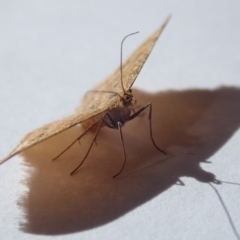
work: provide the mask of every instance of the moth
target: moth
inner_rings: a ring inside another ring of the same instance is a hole
[[[71,172],[71,175],[75,173],[85,161],[96,139],[101,127],[106,126],[113,129],[117,129],[119,132],[124,155],[123,163],[121,168],[113,177],[118,176],[123,171],[126,161],[126,155],[122,132],[122,128],[126,122],[132,120],[145,110],[149,108],[149,113],[148,117],[149,121],[150,137],[155,148],[164,154],[167,154],[157,146],[152,135],[152,122],[151,124],[152,107],[151,102],[135,112],[134,106],[136,103],[131,88],[160,35],[170,19],[169,15],[157,31],[156,31],[136,49],[134,53],[122,64],[122,44],[126,37],[123,40],[121,46],[121,59],[120,70],[119,68],[103,82],[92,90],[87,93],[77,113],[46,125],[26,135],[13,151],[8,154],[7,156],[0,160],[0,164],[26,149],[66,130],[80,123],[84,129],[84,132],[76,139],[63,151],[57,156],[53,160],[57,158],[83,137],[86,133],[92,129],[96,129],[92,142],[85,156],[78,166]],[[93,98],[93,94],[98,97]]]

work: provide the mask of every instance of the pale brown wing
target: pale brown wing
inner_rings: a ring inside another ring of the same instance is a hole
[[[172,16],[168,16],[162,25],[146,40],[142,43],[128,59],[124,62],[122,70],[123,72],[123,84],[126,91],[130,89],[136,79],[155,44],[171,17]],[[114,107],[117,103],[118,95],[116,94],[104,94],[93,92],[94,93],[90,93],[86,95],[82,102],[81,106],[79,108],[80,111],[86,111],[90,110],[89,108],[93,109],[100,108],[104,110]],[[111,91],[119,93],[122,93],[123,91],[121,84],[120,71],[119,66],[115,72],[111,75],[104,81],[100,84],[94,88],[94,90],[103,91]]]
[[[24,150],[38,143],[51,137],[80,123],[94,116],[96,118],[101,118],[101,112],[99,115],[99,111],[92,111],[91,113],[85,114],[78,113],[54,122],[46,125],[38,129],[37,129],[30,133],[25,136],[12,152],[10,152],[7,156],[0,160],[0,164]]]

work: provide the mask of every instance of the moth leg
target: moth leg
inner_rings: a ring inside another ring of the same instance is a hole
[[[121,122],[117,122],[117,127],[119,131],[121,143],[122,143],[122,147],[124,154],[124,159],[123,164],[119,172],[113,176],[113,178],[117,177],[123,170],[125,166],[126,160],[126,153],[123,139],[122,130],[122,126]],[[107,127],[116,129],[116,124],[113,119],[112,119],[110,114],[106,113],[106,116],[108,116],[109,121],[110,119],[111,125],[106,121],[104,121],[104,122]]]
[[[78,141],[93,127],[95,123],[91,125],[77,138],[66,148],[59,154],[51,160],[53,160],[53,161],[57,159],[58,158],[70,148]]]
[[[91,144],[85,156],[81,162],[70,174],[71,175],[73,175],[81,166],[84,162],[88,156],[93,145],[93,144],[96,140],[98,134],[103,122],[104,122],[105,118],[108,113],[106,113],[101,120],[98,126],[93,139]],[[89,129],[93,126],[89,126],[91,127],[84,132],[86,132],[87,130],[91,130]],[[75,141],[77,141],[76,139]]]
[[[122,130],[122,126],[121,122],[116,123],[118,124],[118,128],[120,136],[121,144],[122,142],[122,147],[124,154],[124,159],[123,164],[119,172],[112,177],[114,178],[120,175],[120,174],[123,170],[125,166],[126,160],[126,153],[123,139]]]
[[[149,121],[150,135],[151,140],[156,149],[160,151],[161,152],[166,155],[167,153],[159,148],[156,144],[153,137],[152,132],[152,105],[153,104],[149,103],[148,104],[140,109],[132,115],[129,117],[128,121],[129,121],[135,118],[147,108],[149,107],[149,112],[148,119]]]

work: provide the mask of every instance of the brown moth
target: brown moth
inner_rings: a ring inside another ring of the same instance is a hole
[[[143,42],[131,56],[123,64],[121,59],[121,66],[109,77],[106,80],[89,92],[93,92],[98,96],[94,100],[92,94],[88,93],[83,100],[82,104],[76,114],[70,116],[46,125],[26,135],[13,151],[8,154],[7,156],[0,160],[0,164],[26,149],[61,132],[81,123],[85,131],[69,146],[54,159],[58,158],[62,154],[76,142],[80,140],[89,130],[95,127],[96,131],[92,142],[84,158],[74,171],[71,174],[75,173],[85,160],[88,155],[101,127],[104,126],[119,130],[122,145],[124,154],[124,162],[119,172],[112,177],[118,176],[122,171],[125,165],[126,159],[126,154],[121,129],[126,122],[131,120],[138,116],[143,111],[147,108],[149,108],[150,137],[154,146],[162,153],[167,154],[157,146],[154,141],[152,134],[151,118],[152,108],[151,102],[136,112],[133,108],[136,102],[133,96],[131,88],[160,35],[170,19],[170,15],[167,18],[157,31],[152,34],[148,39]]]

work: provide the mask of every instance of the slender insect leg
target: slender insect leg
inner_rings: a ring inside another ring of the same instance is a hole
[[[152,131],[152,105],[153,104],[149,103],[147,105],[143,107],[132,115],[130,117],[128,120],[129,121],[135,118],[136,117],[147,108],[149,107],[150,108],[149,113],[148,120],[149,120],[150,136],[152,142],[156,149],[160,151],[161,152],[166,155],[167,153],[159,148],[156,144],[153,138]]]
[[[119,131],[121,143],[122,143],[122,146],[124,154],[124,161],[122,166],[119,172],[113,176],[113,178],[117,177],[123,170],[126,162],[126,153],[123,139],[122,130],[122,126],[121,122],[117,122],[117,127]],[[112,118],[110,114],[106,113],[106,115],[111,123],[110,125],[109,122],[105,121],[104,122],[107,127],[116,129],[116,123]]]
[[[122,147],[124,154],[124,159],[123,164],[119,172],[113,176],[113,178],[117,177],[123,170],[125,166],[126,160],[126,153],[123,139],[122,130],[122,125],[119,121],[118,123],[118,127],[121,141],[122,145]]]
[[[95,123],[90,126],[77,138],[66,148],[59,154],[51,160],[53,160],[53,161],[57,159],[58,158],[70,148],[78,141],[93,127]]]
[[[108,113],[106,113],[101,120],[98,126],[93,139],[91,144],[85,156],[81,162],[70,174],[71,175],[73,175],[81,166],[84,162],[88,156],[92,147],[94,142],[95,142],[100,129],[102,124],[103,123],[105,118],[107,114]]]

